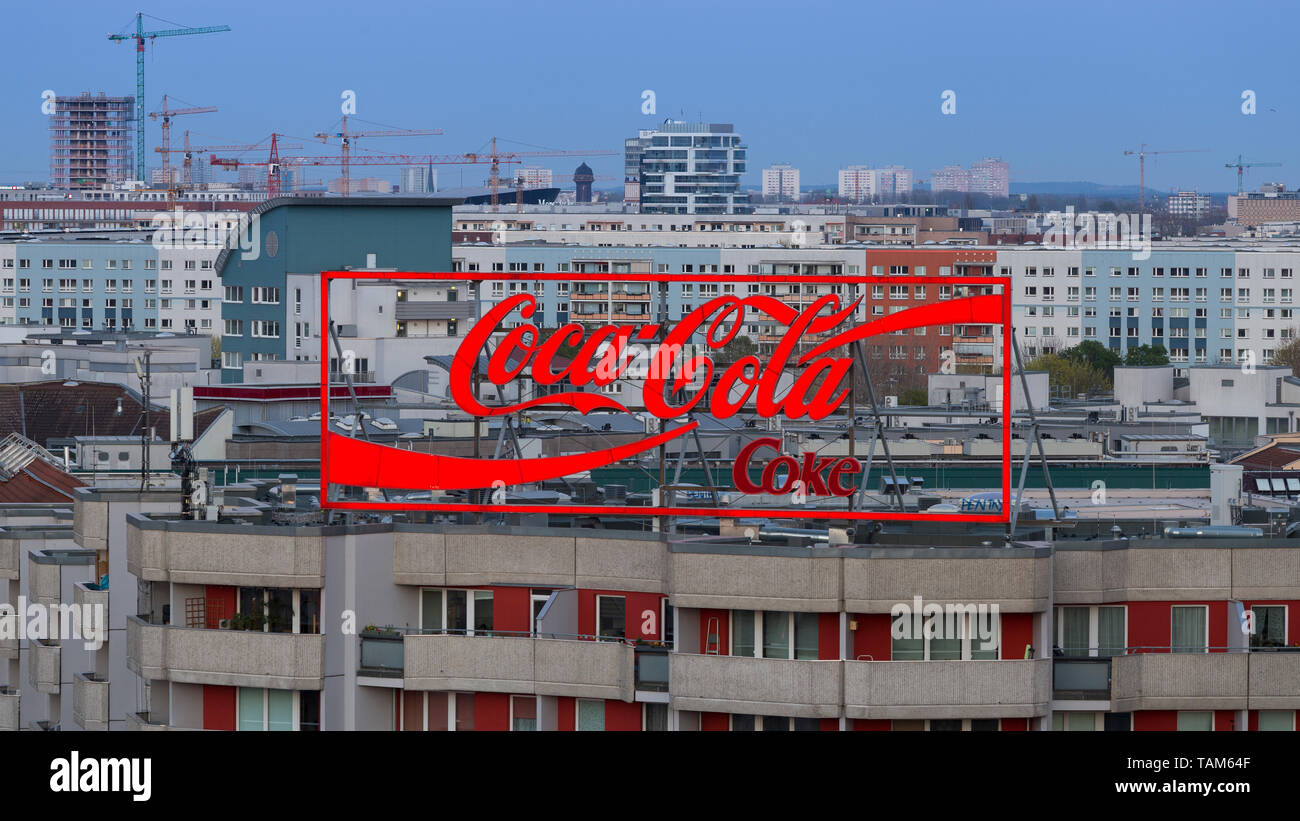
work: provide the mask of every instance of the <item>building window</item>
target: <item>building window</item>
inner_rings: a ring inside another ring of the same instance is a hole
[[[299,691],[241,687],[238,690],[238,706],[237,731],[316,731],[320,730],[319,691]]]
[[[576,703],[575,730],[580,731],[605,731],[605,702],[601,700],[578,699]]]
[[[597,633],[600,638],[621,640],[626,637],[625,619],[626,601],[624,596],[597,596]]]
[[[1284,710],[1260,710],[1258,714],[1258,731],[1292,731],[1296,730],[1295,721],[1296,711]]]
[[[934,660],[997,659],[999,655],[1000,623],[995,613],[952,612],[932,615],[913,614],[896,616],[891,627],[891,660]]]
[[[1171,606],[1172,653],[1201,653],[1208,652],[1208,639],[1207,606],[1198,605],[1194,606]]]
[[[535,696],[511,696],[511,730],[516,731],[537,731],[537,701]]]
[[[421,591],[421,627],[422,631],[463,635],[490,634],[494,629],[494,608],[493,591],[489,590],[426,588]]]
[[[1177,731],[1212,731],[1214,727],[1214,713],[1210,711],[1177,711]]]
[[[818,659],[818,615],[814,613],[794,613],[787,611],[746,611],[732,611],[732,644],[731,655],[752,657],[790,659]]]
[[[1252,631],[1250,637],[1250,647],[1255,648],[1286,647],[1286,623],[1287,607],[1282,605],[1255,605],[1251,607],[1252,619]],[[1282,419],[1284,423],[1288,420]]]
[[[252,289],[252,304],[280,304],[280,289],[273,287],[263,287],[259,286]]]

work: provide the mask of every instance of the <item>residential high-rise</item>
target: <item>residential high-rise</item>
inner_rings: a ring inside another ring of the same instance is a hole
[[[858,202],[869,201],[874,197],[886,199],[913,192],[913,170],[896,165],[875,169],[864,165],[855,165],[839,170],[839,198]]]
[[[970,191],[974,193],[980,193],[1003,198],[1009,196],[1009,164],[999,158],[985,158],[979,162],[972,164]]]
[[[1167,202],[1167,212],[1173,216],[1199,219],[1208,214],[1211,208],[1211,199],[1209,195],[1202,195],[1194,191],[1181,191],[1170,197]]]
[[[853,165],[839,170],[838,179],[838,196],[842,199],[857,202],[868,200],[876,193],[876,178],[869,166],[861,165]]]
[[[914,185],[914,173],[911,169],[896,165],[890,165],[875,171],[878,180],[877,191],[883,195],[906,195],[912,192]]]
[[[516,169],[513,175],[519,186],[524,190],[531,190],[541,188],[553,188],[553,173],[551,169],[531,166],[525,166]]]
[[[745,172],[747,148],[731,124],[692,123],[667,120],[656,129],[640,130],[638,137],[625,141],[625,177],[628,195],[626,201],[639,204],[641,213],[676,214],[731,214],[752,212],[748,195],[740,191],[740,175]]]
[[[965,193],[971,191],[971,172],[957,165],[950,165],[931,172],[931,188],[932,192],[952,191]]]
[[[77,96],[54,97],[54,109],[50,115],[50,178],[54,187],[64,189],[82,189],[97,188],[132,178],[134,155],[131,142],[135,100],[134,96],[108,97],[102,91],[95,95],[85,92]]]
[[[763,170],[762,183],[762,192],[764,197],[775,198],[786,201],[797,201],[800,197],[800,170],[788,164],[775,164]]]

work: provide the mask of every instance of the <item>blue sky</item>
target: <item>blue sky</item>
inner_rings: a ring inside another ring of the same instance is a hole
[[[750,183],[768,163],[790,161],[802,169],[804,183],[834,182],[837,167],[853,163],[907,165],[925,178],[933,168],[998,154],[1011,163],[1013,182],[1072,180],[1135,185],[1137,160],[1121,153],[1144,142],[1153,148],[1210,150],[1148,159],[1148,186],[1223,191],[1235,188],[1235,173],[1222,166],[1239,153],[1285,166],[1247,173],[1247,185],[1277,178],[1295,188],[1300,173],[1300,92],[1292,45],[1300,15],[1292,2],[979,3],[975,2],[678,2],[567,1],[466,3],[314,0],[226,0],[222,3],[143,0],[146,13],[187,26],[230,24],[231,33],[156,40],[146,55],[147,109],[155,111],[163,93],[220,112],[175,119],[175,136],[187,127],[211,143],[254,143],[273,130],[306,137],[337,125],[342,90],[356,91],[358,118],[396,128],[443,128],[444,136],[362,140],[371,151],[457,153],[482,149],[494,133],[516,147],[619,150],[623,139],[670,116],[734,123],[750,148]],[[107,41],[106,34],[133,27],[134,8],[117,2],[50,2],[7,5],[6,73],[0,91],[8,112],[0,182],[48,177],[48,136],[40,92],[134,94],[134,45]],[[441,185],[478,184],[486,174],[481,166],[442,166]],[[588,159],[598,175],[621,177],[621,155]],[[941,92],[957,92],[957,115],[940,114]],[[1242,90],[1257,92],[1257,114],[1241,114]],[[656,115],[640,112],[645,88],[656,91]],[[537,160],[567,174],[580,159]],[[158,144],[158,126],[149,121],[149,146]],[[309,153],[337,153],[316,143]]]

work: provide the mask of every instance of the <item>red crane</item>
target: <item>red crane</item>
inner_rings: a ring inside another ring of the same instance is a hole
[[[348,130],[348,115],[344,114],[342,118],[341,130],[333,133],[318,133],[313,136],[325,143],[331,138],[339,139],[341,146],[341,159],[342,195],[347,196],[350,192],[350,155],[353,142],[360,137],[388,137],[442,135],[442,129],[401,129],[373,130],[354,132]]]
[[[183,141],[183,148],[177,148],[165,149],[171,153],[184,153],[183,168],[183,185],[189,185],[192,181],[191,165],[194,152],[221,151],[252,151],[264,147],[264,141],[254,144],[234,144],[193,146],[190,142],[190,130],[185,130]],[[279,148],[296,149],[303,148],[301,143],[288,144],[280,143]],[[163,148],[157,148],[156,151],[163,152]]]
[[[161,156],[161,163],[163,176],[169,189],[173,184],[170,171],[170,119],[175,116],[217,112],[217,108],[212,106],[169,109],[167,95],[163,95],[161,110],[156,112],[151,112],[147,115],[153,120],[162,119],[161,130],[161,146],[155,149]]]

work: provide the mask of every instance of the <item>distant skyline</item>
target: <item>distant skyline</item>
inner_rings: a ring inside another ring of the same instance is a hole
[[[598,176],[621,179],[623,140],[668,118],[733,123],[749,147],[745,187],[759,187],[763,167],[785,161],[800,169],[804,184],[833,184],[840,166],[894,164],[914,169],[919,180],[938,168],[997,155],[1011,164],[1011,183],[1076,180],[1136,186],[1138,161],[1124,149],[1209,149],[1147,159],[1147,186],[1156,190],[1235,191],[1236,172],[1223,166],[1237,156],[1284,165],[1246,173],[1247,190],[1274,179],[1294,189],[1300,179],[1300,97],[1287,38],[1299,29],[1300,13],[1290,4],[1189,2],[1174,4],[1100,2],[1064,7],[1022,2],[874,4],[843,2],[659,2],[653,5],[617,2],[497,2],[490,5],[229,0],[223,4],[152,0],[140,9],[155,17],[152,27],[230,25],[230,33],[155,40],[146,54],[146,111],[156,110],[163,96],[220,111],[173,120],[173,143],[189,127],[198,143],[253,143],[276,131],[302,138],[303,153],[336,155],[339,148],[309,138],[338,126],[342,91],[356,92],[358,128],[442,128],[443,137],[361,139],[360,151],[449,154],[483,150],[496,134],[503,150],[596,149],[619,151],[618,156],[537,158],[567,188],[573,168],[585,159]],[[16,5],[8,9],[7,77],[0,94],[8,113],[0,183],[48,179],[49,137],[40,93],[130,95],[135,91],[134,46],[105,38],[133,27],[135,7],[100,1]],[[441,186],[480,184],[487,166],[440,166]],[[371,167],[353,175],[397,178],[397,168]],[[944,90],[956,92],[956,115],[941,114]],[[1255,115],[1240,112],[1245,89],[1256,92]],[[329,180],[337,167],[306,168],[309,178]],[[642,114],[644,89],[655,92],[656,113]],[[147,121],[148,146],[159,145],[159,125]]]

